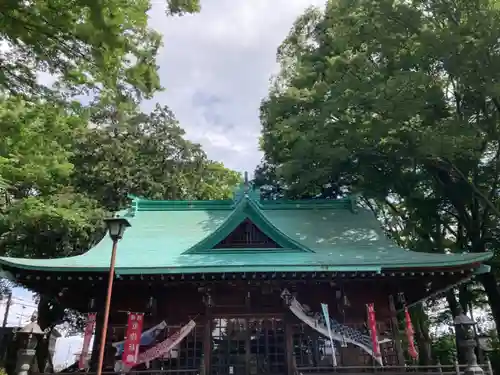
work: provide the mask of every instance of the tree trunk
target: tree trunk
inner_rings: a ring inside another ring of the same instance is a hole
[[[39,342],[36,348],[36,360],[38,367],[39,372],[41,373],[45,372],[47,365],[49,354],[49,338],[44,336],[43,338],[40,338]],[[49,301],[45,296],[41,295],[38,305],[38,323],[41,329],[44,330],[48,328],[51,324],[50,320],[49,305],[48,307]]]
[[[428,366],[432,365],[432,358],[431,347],[430,343],[426,340],[424,336],[420,330],[416,330],[416,333],[415,338],[419,351],[419,364],[422,366]]]
[[[41,329],[49,333],[50,334],[44,336],[39,342],[36,348],[36,359],[38,366],[40,372],[45,372],[46,370],[50,370],[52,361],[50,358],[49,346],[51,333],[55,326],[62,321],[64,314],[64,309],[54,300],[44,295],[40,295],[38,305],[38,323]]]
[[[428,366],[432,365],[431,341],[428,329],[428,317],[424,310],[424,308],[421,304],[413,308],[412,320],[414,324],[415,334],[415,339],[417,343],[419,350],[419,359],[420,365],[424,366]]]
[[[489,304],[491,309],[497,332],[497,334],[500,338],[500,291],[497,285],[497,281],[495,275],[490,272],[489,273],[483,274],[477,276],[477,280],[482,284],[488,297]]]
[[[465,333],[463,329],[459,327],[455,327],[455,343],[457,351],[457,359],[459,363],[466,363],[467,359],[467,354],[463,347],[460,344],[461,340],[465,337]],[[452,315],[452,319],[461,314],[463,311],[455,296],[455,289],[450,289],[446,294],[446,299],[450,310]]]
[[[460,305],[461,308],[464,313],[465,314],[469,316],[470,312],[468,312],[470,303],[471,303],[471,299],[470,301],[471,296],[468,289],[469,283],[462,283],[458,288],[458,298]]]

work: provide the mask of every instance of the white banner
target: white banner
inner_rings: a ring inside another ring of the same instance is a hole
[[[334,341],[332,336],[332,332],[331,328],[330,321],[328,306],[327,304],[321,303],[322,310],[325,320],[329,338],[331,343],[332,353],[332,358],[333,366],[337,367],[336,351]]]
[[[293,297],[291,301],[289,307],[293,314],[302,321],[315,330],[326,337],[329,337],[328,332],[326,325],[322,324],[318,320],[308,316],[301,304]],[[381,357],[375,357],[371,345],[367,345],[348,336],[342,337],[342,335],[334,331],[331,333],[333,340],[341,342],[344,340],[348,343],[350,343],[359,347],[369,354],[382,366],[383,365]],[[290,293],[286,290],[283,290],[282,296],[286,293]]]
[[[172,335],[165,340],[154,347],[149,349],[144,352],[139,354],[136,365],[143,363],[148,363],[152,360],[160,357],[164,355],[169,352],[183,340],[194,328],[197,323],[192,320]],[[130,368],[125,368],[124,371],[126,372],[130,370]]]
[[[163,321],[158,324],[142,332],[141,336],[141,340],[140,345],[150,345],[155,339],[157,335],[167,327],[167,322]],[[121,341],[112,343],[112,346],[116,348],[118,353],[116,354],[121,354],[123,350],[125,341],[123,340]]]

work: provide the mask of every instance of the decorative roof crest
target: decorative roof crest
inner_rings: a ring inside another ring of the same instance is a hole
[[[249,198],[256,201],[260,201],[260,189],[256,189],[252,182],[250,181],[248,176],[248,172],[245,172],[243,181],[240,185],[235,188],[233,195],[234,204],[239,203],[244,197]]]
[[[138,210],[138,206],[139,204],[140,198],[134,195],[130,194],[128,194],[126,198],[131,199],[131,206],[128,211],[127,213],[127,217],[128,216],[134,217]]]

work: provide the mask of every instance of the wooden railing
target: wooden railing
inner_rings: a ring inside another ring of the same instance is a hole
[[[201,375],[199,369],[172,369],[168,370],[146,370],[134,371],[132,370],[126,373],[128,375]],[[96,375],[96,372],[76,371],[78,372],[56,372],[51,375],[74,375],[78,374],[85,375]],[[119,375],[119,372],[107,371],[103,371],[101,375]],[[47,375],[47,373],[35,373],[33,372],[29,375]]]
[[[366,374],[370,373],[375,374],[383,374],[387,373],[392,375],[399,374],[410,374],[414,375],[423,374],[427,375],[431,373],[437,375],[461,375],[468,366],[456,364],[454,365],[410,366],[383,366],[385,367],[376,366],[372,367],[362,366],[313,367],[298,367],[297,370],[296,375],[312,375],[345,374],[355,375],[356,374]],[[489,361],[485,364],[481,364],[477,365],[483,370],[484,375],[493,375],[492,365]]]
[[[347,374],[351,375],[380,374],[380,375],[387,374],[395,375],[399,374],[418,375],[462,375],[468,365],[453,365],[414,366],[386,366],[382,367],[378,366],[371,367],[365,366],[340,366],[334,367],[330,366],[324,367],[298,367],[294,375],[324,375]],[[173,370],[152,370],[130,371],[126,375],[203,375],[201,369],[177,369]],[[478,365],[483,371],[485,375],[493,375],[492,364],[488,361],[487,363]],[[59,372],[58,375],[74,375],[79,372]],[[103,371],[101,375],[117,375],[120,373]],[[258,375],[288,375],[286,374],[275,374],[259,373]],[[217,375],[217,371],[213,370],[206,375]],[[92,372],[81,372],[81,374],[92,375],[96,374]],[[32,373],[32,375],[46,375],[39,373]]]

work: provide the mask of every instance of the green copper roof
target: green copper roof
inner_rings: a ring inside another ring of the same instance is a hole
[[[130,221],[131,225],[118,245],[116,268],[118,274],[225,272],[260,272],[265,271],[288,272],[313,271],[369,271],[378,272],[384,268],[410,268],[460,266],[481,262],[491,258],[492,253],[446,255],[442,254],[413,252],[399,248],[385,236],[378,222],[371,212],[355,205],[353,199],[300,201],[276,201],[260,202],[245,194],[236,201],[152,201],[134,198],[131,209],[121,214]],[[97,245],[84,254],[78,256],[55,259],[25,259],[0,257],[0,264],[26,269],[54,271],[104,271],[108,269],[111,250],[111,240],[106,235]],[[252,221],[258,228],[282,247],[273,249],[214,249],[213,247],[227,236],[245,219]]]

